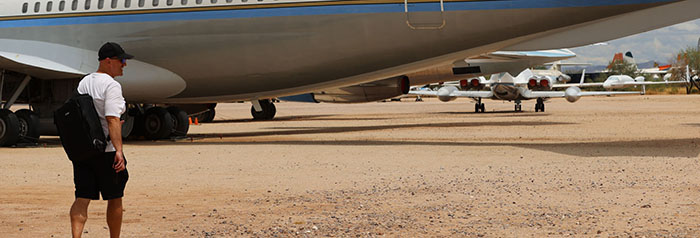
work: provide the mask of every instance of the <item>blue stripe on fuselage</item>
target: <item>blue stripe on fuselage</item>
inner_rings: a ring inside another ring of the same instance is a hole
[[[342,5],[286,7],[272,8],[243,9],[215,10],[198,10],[193,7],[191,11],[180,12],[139,13],[139,11],[132,11],[117,15],[108,11],[100,12],[90,12],[90,14],[106,14],[98,16],[81,16],[63,17],[59,14],[37,19],[0,20],[0,28],[51,26],[86,24],[124,23],[166,21],[201,20],[239,18],[248,18],[294,16],[375,13],[399,13],[404,12],[404,4],[391,3]],[[551,8],[572,7],[613,6],[619,5],[673,2],[678,0],[493,0],[489,1],[449,2],[444,3],[445,11],[495,10],[514,9]],[[419,12],[434,11],[439,11],[440,7],[439,3],[414,3],[409,5],[409,11]],[[160,9],[143,9],[146,10],[160,10],[167,11],[167,7]]]

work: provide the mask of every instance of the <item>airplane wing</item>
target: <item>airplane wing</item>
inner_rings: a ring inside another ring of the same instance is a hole
[[[603,83],[601,82],[597,83],[581,83],[583,84],[577,83],[558,84],[556,84],[552,85],[552,88],[566,88],[575,86],[578,87],[588,87],[603,86]]]
[[[624,92],[602,91],[587,91],[573,90],[568,93],[564,91],[530,91],[525,93],[521,96],[528,98],[556,98],[573,97],[577,99],[582,96],[601,96],[633,94],[640,94],[640,92]]]
[[[633,82],[617,83],[613,83],[609,86],[616,87],[639,86],[642,85],[666,85],[671,84],[688,83],[685,81],[645,81],[643,82]],[[578,87],[587,87],[604,86],[604,83],[600,82],[596,83],[588,83],[578,84],[574,83],[570,84],[558,84],[552,85],[552,88],[566,88],[575,86]]]
[[[439,91],[410,91],[409,94],[413,95],[430,96],[434,96],[459,97],[482,98],[489,98],[493,96],[493,93],[490,91],[453,91],[448,94],[442,95],[444,94],[439,94]]]
[[[644,82],[627,82],[622,85],[627,86],[646,85],[662,85],[669,84],[688,83],[685,81],[646,81]]]
[[[83,76],[88,73],[70,67],[55,61],[47,59],[24,54],[13,53],[0,51],[0,68],[2,68],[13,71],[20,72],[40,78],[51,79],[76,78]]]

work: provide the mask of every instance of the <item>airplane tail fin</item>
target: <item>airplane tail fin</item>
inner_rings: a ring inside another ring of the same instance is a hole
[[[632,52],[629,51],[625,53],[616,53],[613,58],[610,65],[609,64],[608,68],[612,68],[612,64],[624,62],[630,63],[630,64],[634,65],[634,68],[637,69],[637,65],[634,59]]]

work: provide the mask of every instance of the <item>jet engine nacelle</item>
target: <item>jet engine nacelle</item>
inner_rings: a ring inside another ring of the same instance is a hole
[[[463,90],[483,90],[485,86],[481,81],[479,78],[471,78],[473,79],[464,80],[460,80],[460,85]]]
[[[573,103],[579,100],[581,96],[580,93],[581,93],[581,89],[577,87],[573,86],[575,87],[569,87],[565,92],[565,99],[571,103]]]
[[[285,97],[281,97],[278,99],[286,101],[309,102],[345,103],[361,103],[378,101],[400,96],[409,92],[410,84],[409,79],[405,76],[401,76],[383,80],[357,85],[334,89],[325,90],[308,94]]]
[[[550,91],[552,88],[552,80],[548,77],[541,76],[539,77],[535,76],[537,77],[533,77],[528,80],[528,89],[533,90],[546,91]]]
[[[560,83],[569,83],[567,82],[571,81],[571,77],[569,75],[563,74],[559,76],[555,79]]]

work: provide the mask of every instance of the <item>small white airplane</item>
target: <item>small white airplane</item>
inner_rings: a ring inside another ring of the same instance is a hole
[[[633,87],[642,86],[642,90],[641,93],[644,94],[646,90],[646,85],[660,85],[683,84],[688,84],[690,79],[690,73],[688,68],[686,66],[686,80],[672,81],[664,80],[666,81],[645,81],[645,77],[640,76],[633,78],[627,75],[612,75],[607,78],[604,82],[584,83],[583,80],[585,73],[584,69],[580,83],[568,84],[556,84],[551,87],[556,88],[581,87],[602,87],[608,90],[625,88],[629,87]]]
[[[480,87],[485,88],[490,88],[490,90],[466,91],[462,91],[458,87],[450,85],[444,86],[436,91],[432,92],[420,91],[411,91],[410,94],[428,96],[437,96],[440,101],[447,102],[452,101],[459,97],[469,97],[476,101],[475,108],[475,112],[485,112],[485,105],[481,102],[483,98],[489,98],[493,100],[500,100],[515,101],[515,112],[522,111],[521,101],[536,99],[535,112],[545,112],[544,101],[550,98],[563,98],[572,103],[577,101],[583,96],[594,96],[628,94],[639,94],[639,92],[591,92],[583,91],[579,88],[574,86],[569,88],[565,91],[551,91],[552,84],[549,78],[537,78],[531,70],[527,69],[514,78],[508,73],[493,74],[490,79]],[[484,82],[485,79],[481,78],[479,82]],[[470,83],[478,81],[470,81]]]

